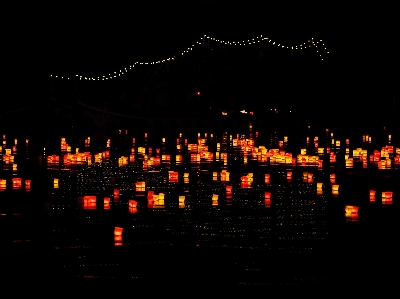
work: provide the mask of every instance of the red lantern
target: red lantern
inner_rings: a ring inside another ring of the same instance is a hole
[[[375,194],[376,196],[376,191],[374,190],[370,190],[369,194],[370,202],[374,202],[376,201]]]
[[[29,192],[31,189],[31,180],[27,179],[25,181],[25,190]]]
[[[178,183],[178,172],[169,171],[169,182],[174,183]]]
[[[382,192],[382,204],[393,204],[393,192],[389,191],[384,191],[386,192]]]
[[[13,178],[12,181],[12,185],[13,189],[21,189],[22,187],[22,179],[20,178]]]
[[[270,174],[265,174],[265,184],[270,184]]]
[[[104,210],[110,210],[110,197],[104,197]]]
[[[357,206],[352,206],[346,205],[345,208],[345,217],[350,220],[358,220],[358,213],[359,207]]]
[[[119,195],[120,191],[118,189],[114,189],[113,194],[114,199],[118,199],[117,200],[119,199]]]
[[[115,227],[114,230],[114,245],[117,246],[122,246],[122,236],[123,228],[121,227]]]
[[[266,208],[270,208],[271,206],[271,192],[264,192],[264,204]]]
[[[133,214],[131,213],[137,213],[138,209],[137,211],[137,203],[138,205],[137,201],[133,200],[130,200],[128,201],[129,213]]]

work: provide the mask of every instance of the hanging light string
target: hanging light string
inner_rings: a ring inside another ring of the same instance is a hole
[[[235,46],[248,46],[254,44],[260,43],[266,41],[272,45],[283,49],[298,50],[302,50],[306,49],[315,48],[322,62],[326,54],[329,54],[322,40],[316,41],[315,42],[313,38],[301,44],[293,46],[287,46],[272,40],[267,37],[262,37],[262,35],[258,37],[251,39],[237,42],[233,41],[227,41],[214,38],[204,35],[200,40],[196,42],[186,49],[182,51],[181,56],[182,58],[186,54],[192,51],[197,45],[201,45],[208,41],[219,43],[224,45]],[[131,70],[138,65],[149,65],[162,64],[170,61],[174,61],[178,57],[174,56],[166,59],[156,61],[146,62],[135,62],[127,68],[121,69],[117,72],[110,73],[106,75],[95,77],[88,77],[81,75],[76,74],[75,76],[80,80],[84,80],[99,81],[109,80],[117,78]],[[69,77],[54,75],[52,74],[48,77],[53,78],[59,78],[65,80],[70,80],[74,77]]]

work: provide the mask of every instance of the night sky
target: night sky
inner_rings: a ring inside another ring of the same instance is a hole
[[[264,58],[270,62],[261,74],[256,63],[249,60],[252,55],[258,55],[259,49],[251,49],[224,56],[224,49],[214,49],[217,54],[198,52],[189,57],[168,76],[158,78],[157,84],[174,84],[176,90],[183,77],[193,78],[182,84],[182,93],[189,93],[199,89],[212,101],[217,97],[233,97],[238,103],[243,98],[256,105],[278,106],[282,109],[316,106],[327,101],[335,103],[332,111],[355,113],[364,105],[369,112],[384,111],[393,107],[393,97],[398,95],[398,60],[395,56],[397,39],[393,5],[380,4],[376,7],[366,5],[345,5],[334,2],[306,1],[245,1],[238,5],[227,1],[196,1],[165,1],[161,4],[151,1],[134,6],[117,1],[59,1],[55,4],[19,4],[9,9],[5,47],[9,50],[4,57],[6,66],[10,65],[6,87],[11,93],[3,107],[7,111],[41,104],[50,98],[48,74],[68,75],[76,73],[91,76],[100,76],[127,66],[136,61],[151,61],[173,56],[206,34],[221,39],[236,41],[248,39],[263,35],[283,44],[294,45],[305,42],[310,39],[323,40],[330,53],[323,62],[311,55],[293,54],[284,50],[263,49]],[[139,92],[149,72],[144,66],[122,83],[107,87],[110,96],[119,97],[124,88],[132,88]],[[212,79],[208,73],[194,74],[197,65],[213,65]],[[376,108],[367,103],[376,101]]]

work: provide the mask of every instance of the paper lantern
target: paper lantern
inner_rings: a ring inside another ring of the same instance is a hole
[[[84,209],[90,209],[88,210],[96,209],[96,196],[84,196],[83,201],[84,205],[83,206]]]
[[[145,192],[145,182],[136,182],[136,192]]]
[[[165,194],[163,193],[159,193],[156,197],[156,195],[153,196],[154,202],[154,207],[161,208],[163,208],[165,205]]]
[[[213,181],[218,181],[218,173],[217,172],[213,172]]]
[[[384,191],[386,192],[382,192],[382,204],[386,205],[387,204],[393,204],[393,192],[389,191]]]
[[[271,192],[266,192],[268,191],[264,192],[264,204],[265,208],[270,208],[271,206]]]
[[[336,182],[336,174],[330,174],[330,182],[331,184],[335,184]]]
[[[345,208],[345,217],[350,220],[358,220],[358,212],[359,208],[358,206],[354,206],[346,205]]]
[[[114,230],[114,245],[117,246],[122,246],[122,238],[123,228],[121,227],[115,227]]]
[[[313,174],[312,173],[308,173],[307,176],[307,182],[309,183],[313,183]]]
[[[25,189],[26,191],[30,191],[31,189],[31,180],[29,179],[25,179]]]
[[[110,210],[110,197],[104,197],[104,210]]]
[[[132,213],[137,213],[138,209],[137,211],[137,205],[138,205],[137,201],[131,199],[129,200],[128,201],[128,209],[129,213],[134,214]]]
[[[323,184],[322,182],[317,182],[317,193],[318,195],[322,195],[323,193],[323,188],[322,190]]]
[[[169,182],[172,183],[178,183],[178,172],[170,171],[168,173],[169,178]]]
[[[113,198],[118,200],[119,198],[120,191],[118,189],[114,189],[113,192]]]
[[[212,206],[218,206],[218,195],[217,194],[213,194],[212,197]]]
[[[53,181],[53,187],[55,188],[59,188],[59,179],[58,178],[54,178]]]
[[[369,196],[370,202],[375,202],[376,200],[376,196],[375,198],[376,194],[376,190],[370,190],[369,192]]]
[[[149,208],[153,208],[154,206],[154,191],[150,190],[149,189],[147,196],[148,204],[147,202],[147,207]]]
[[[248,178],[247,176],[243,176],[240,178],[241,182],[240,187],[243,188],[248,188],[249,186]]]
[[[189,173],[184,173],[184,183],[189,183]]]
[[[6,185],[7,181],[4,179],[0,179],[0,191],[5,191],[6,189],[7,183]]]
[[[268,185],[271,183],[270,180],[270,174],[265,174],[265,184],[269,184]]]
[[[12,188],[14,189],[18,189],[22,188],[22,179],[20,178],[13,178],[12,181]]]
[[[333,186],[332,184],[332,195],[339,195],[339,186],[338,184],[334,184]]]
[[[232,186],[230,185],[226,185],[226,198],[232,198]]]
[[[222,170],[221,175],[221,182],[226,182],[230,181],[230,173],[228,171]]]
[[[179,196],[178,201],[179,199],[179,208],[185,208],[185,196]]]

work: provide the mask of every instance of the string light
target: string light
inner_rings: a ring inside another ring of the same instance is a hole
[[[317,52],[322,54],[319,54],[321,60],[323,60],[324,56],[329,53],[327,49],[322,40],[314,42],[313,38],[301,44],[294,46],[286,46],[279,43],[278,44],[267,37],[262,38],[262,35],[259,37],[242,41],[229,41],[221,40],[204,35],[201,39],[186,49],[182,51],[180,56],[183,57],[187,53],[194,50],[197,45],[202,45],[207,40],[215,42],[226,45],[239,46],[247,46],[266,41],[277,47],[284,49],[284,48],[294,50],[301,50],[314,47],[318,49]],[[161,64],[171,60],[173,61],[177,58],[174,56],[162,60],[146,62],[141,62],[137,61],[128,67],[130,71],[136,65],[148,65]],[[108,74],[108,76],[103,76],[102,80],[106,80],[116,78],[128,73],[128,69],[124,67],[124,71],[120,69],[117,77],[117,72],[113,72],[115,75]],[[100,80],[100,77],[85,77],[77,74],[76,77],[79,77],[79,80]],[[49,77],[52,78],[52,77],[59,78],[59,76],[51,74]],[[67,80],[73,79],[68,77],[60,77]]]

